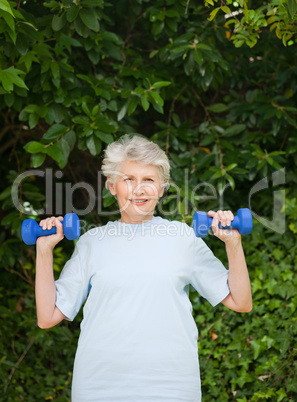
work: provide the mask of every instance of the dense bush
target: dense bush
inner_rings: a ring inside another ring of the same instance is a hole
[[[243,240],[253,288],[254,308],[250,314],[237,314],[219,306],[213,309],[194,292],[190,294],[194,307],[194,316],[200,332],[199,344],[204,401],[261,401],[295,401],[297,397],[296,358],[296,276],[295,272],[297,223],[296,214],[296,112],[297,72],[295,35],[296,25],[296,2],[292,0],[247,3],[243,0],[221,2],[209,0],[204,3],[180,0],[138,1],[119,0],[114,4],[98,0],[46,1],[42,4],[36,0],[19,2],[0,0],[0,87],[1,225],[0,266],[1,270],[0,385],[1,399],[6,401],[69,400],[72,367],[81,315],[72,323],[66,322],[46,332],[37,327],[34,300],[35,250],[20,242],[21,221],[29,216],[40,220],[43,216],[68,213],[70,202],[81,211],[94,201],[94,207],[80,214],[85,228],[118,218],[114,199],[104,188],[99,172],[104,147],[125,133],[139,133],[158,143],[171,159],[172,184],[157,213],[169,219],[179,219],[191,224],[192,215],[198,209],[236,209],[248,206],[253,210],[255,226],[253,234]],[[74,243],[64,240],[55,251],[55,273],[56,277],[73,250]],[[218,256],[226,263],[224,246],[210,236],[207,241]],[[66,188],[81,182],[87,182],[95,191],[76,189],[68,201]],[[53,198],[49,199],[45,177],[35,175],[37,171],[52,176]],[[11,202],[18,182],[19,209]],[[30,173],[21,181],[19,175],[31,169]]]

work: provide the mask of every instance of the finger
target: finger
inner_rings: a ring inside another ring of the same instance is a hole
[[[43,222],[46,220],[42,220],[39,222],[39,226],[43,227],[41,226],[43,226]]]
[[[225,227],[227,224],[227,220],[226,216],[225,211],[220,210],[216,213],[218,214],[219,222],[220,222],[222,227]]]
[[[234,217],[233,213],[229,210],[227,211],[226,212],[227,226],[230,226],[232,221],[233,221]]]
[[[57,222],[62,222],[64,218],[62,216],[56,217],[52,216],[54,217],[51,217],[48,223],[47,228],[50,229],[54,226],[57,226]]]
[[[56,217],[52,216],[53,217],[48,218],[47,227],[48,230],[52,229],[52,227],[56,226]]]
[[[211,210],[209,211],[208,211],[207,215],[210,217],[215,217],[213,216],[217,213],[216,212]]]
[[[46,231],[48,223],[50,218],[47,218],[45,219],[40,222],[40,225],[44,231],[45,229]]]
[[[230,226],[231,224],[231,222],[234,218],[234,216],[232,212],[230,211],[220,211],[219,215],[221,224],[223,227]]]
[[[219,228],[218,229],[219,221],[218,213],[215,213],[213,217],[212,223],[211,225],[213,233],[216,234],[218,232]]]
[[[63,226],[61,222],[58,218],[55,218],[55,224],[57,232],[57,236],[58,235],[63,238],[64,236]]]

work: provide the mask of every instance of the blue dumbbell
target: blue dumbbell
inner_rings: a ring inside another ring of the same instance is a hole
[[[38,237],[45,236],[56,234],[56,227],[52,227],[51,229],[42,230],[44,229],[33,219],[25,219],[22,224],[21,231],[22,238],[25,244],[32,245],[36,243]],[[65,236],[68,240],[72,240],[77,239],[80,235],[81,228],[79,219],[77,215],[73,213],[69,213],[65,215],[62,223],[63,227],[63,231]]]
[[[222,227],[220,223],[218,228],[225,229],[237,229],[241,235],[246,235],[252,233],[253,223],[251,211],[247,208],[242,208],[237,211],[237,216],[235,216],[233,221],[232,221],[230,226]],[[205,237],[208,233],[212,223],[213,218],[208,217],[206,212],[198,211],[194,213],[193,220],[193,227],[196,237]]]

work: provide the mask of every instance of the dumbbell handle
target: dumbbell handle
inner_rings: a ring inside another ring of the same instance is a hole
[[[222,226],[220,222],[218,226],[221,229],[239,229],[240,221],[238,217],[239,216],[235,216],[233,220],[231,222],[230,226]],[[208,217],[208,227],[210,228],[212,224],[213,219],[212,217]]]
[[[37,237],[47,236],[56,234],[57,232],[57,231],[56,227],[52,227],[51,229],[44,229],[40,226],[38,225],[35,230],[36,236]],[[61,222],[62,224],[64,223],[62,222]]]

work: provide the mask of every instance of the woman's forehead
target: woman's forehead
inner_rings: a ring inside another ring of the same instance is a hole
[[[126,161],[121,164],[120,169],[121,173],[128,175],[138,176],[141,175],[151,175],[158,176],[158,169],[156,166],[148,164],[141,164],[135,161]]]

